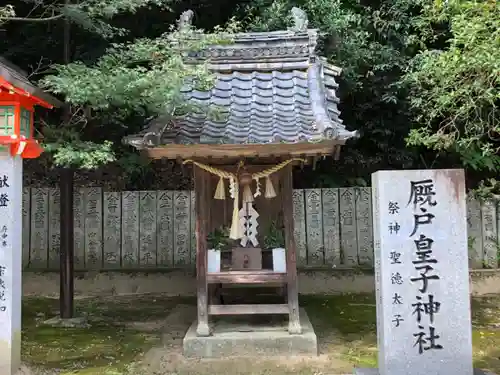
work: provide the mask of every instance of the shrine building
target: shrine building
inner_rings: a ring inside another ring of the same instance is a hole
[[[292,172],[295,166],[313,164],[320,158],[338,159],[342,148],[349,139],[359,138],[359,133],[347,129],[340,117],[337,79],[342,70],[316,54],[318,31],[307,27],[307,19],[301,9],[293,8],[294,26],[288,30],[271,32],[252,32],[235,34],[231,43],[210,46],[187,57],[192,62],[207,62],[216,79],[214,87],[205,92],[186,85],[182,91],[187,103],[205,106],[206,111],[194,110],[173,119],[155,118],[140,133],[128,136],[123,141],[153,159],[168,159],[193,166],[196,220],[197,319],[184,340],[185,355],[194,355],[189,346],[188,335],[199,344],[202,338],[218,337],[217,324],[211,323],[214,318],[229,315],[283,315],[288,317],[287,336],[302,335],[311,330],[304,310],[299,308],[293,214]],[[280,303],[230,303],[220,297],[221,288],[228,286],[260,285],[279,288],[282,292]],[[208,341],[201,343],[201,356],[215,355]],[[180,19],[190,19],[188,11]],[[218,116],[209,115],[216,107]]]

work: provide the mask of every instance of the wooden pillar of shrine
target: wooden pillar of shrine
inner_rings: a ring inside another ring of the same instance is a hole
[[[207,272],[207,242],[209,211],[211,197],[210,196],[210,181],[209,174],[197,166],[194,166],[194,179],[195,199],[196,221],[196,264],[197,286],[197,327],[196,332],[198,336],[210,336],[210,331],[208,321],[208,295]]]
[[[296,246],[294,236],[293,207],[292,208],[293,196],[293,183],[292,178],[293,166],[290,164],[283,169],[282,192],[282,200],[286,255],[287,285],[289,316],[289,325],[288,330],[290,334],[301,334],[302,330],[300,322],[299,312],[298,287],[296,260]]]

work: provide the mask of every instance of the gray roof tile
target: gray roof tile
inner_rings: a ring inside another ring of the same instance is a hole
[[[214,88],[208,91],[199,91],[186,87],[182,90],[187,102],[217,108],[223,116],[218,119],[206,116],[207,111],[192,112],[176,119],[174,128],[160,118],[153,120],[145,130],[136,136],[127,137],[126,142],[140,148],[172,143],[187,144],[236,144],[285,142],[290,143],[318,141],[326,138],[343,141],[358,136],[357,132],[348,131],[342,123],[338,106],[339,100],[336,94],[338,87],[335,77],[340,74],[340,69],[327,64],[326,60],[314,55],[317,34],[313,29],[298,34],[288,31],[269,33],[257,33],[237,34],[233,44],[221,46],[212,46],[209,51],[195,56],[198,60],[211,55],[210,67],[217,76]]]

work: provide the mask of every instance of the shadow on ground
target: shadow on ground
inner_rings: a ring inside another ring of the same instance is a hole
[[[77,315],[88,314],[91,326],[87,328],[55,328],[43,325],[42,322],[58,313],[58,300],[33,298],[25,299],[23,314],[23,359],[29,366],[45,373],[65,375],[74,374],[116,375],[129,374],[160,375],[168,374],[191,375],[217,373],[221,375],[254,374],[331,374],[352,373],[353,366],[376,366],[377,358],[375,304],[373,295],[309,296],[301,298],[301,303],[307,310],[318,337],[320,356],[316,358],[297,357],[293,358],[247,359],[224,358],[219,360],[185,360],[182,356],[182,337],[196,314],[194,299],[147,296],[138,296],[82,299],[76,302]],[[473,299],[473,339],[475,366],[491,370],[500,374],[500,297]],[[164,346],[160,344],[162,329]]]

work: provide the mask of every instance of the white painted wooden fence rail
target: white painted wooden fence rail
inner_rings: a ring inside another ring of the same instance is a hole
[[[104,269],[193,267],[195,262],[194,193],[189,191],[139,191],[105,192],[100,188],[86,188],[76,190],[74,204],[75,270]],[[371,195],[371,188],[340,188],[336,189],[307,189],[294,191],[293,207],[298,266],[337,267],[371,267],[373,261]],[[39,270],[56,269],[60,266],[58,257],[60,238],[59,218],[60,198],[58,190],[43,188],[25,188],[23,198],[23,261],[25,268]],[[498,268],[500,214],[494,202],[480,203],[474,200],[468,200],[468,213],[469,259],[471,268]]]

